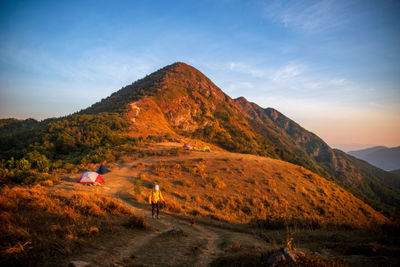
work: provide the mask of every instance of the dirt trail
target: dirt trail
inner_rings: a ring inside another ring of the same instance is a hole
[[[193,265],[197,267],[208,266],[211,261],[217,257],[222,251],[217,247],[216,243],[221,237],[217,230],[212,227],[203,225],[196,224],[196,225],[191,226],[193,230],[201,233],[203,238],[206,239],[207,243],[205,248],[198,257],[198,259],[195,265]],[[172,215],[166,214],[162,214],[157,222],[159,222],[167,227],[166,230],[156,233],[150,234],[141,240],[137,240],[134,244],[135,248],[130,251],[134,255],[145,245],[149,242],[154,238],[163,234],[175,228],[182,228],[185,226],[186,230],[189,225],[188,221],[176,218]],[[151,217],[151,213],[150,209],[143,209],[136,207],[132,206],[130,203],[123,200],[119,200],[133,208],[136,213],[144,215],[148,222],[155,221]],[[177,262],[178,265],[182,263]]]
[[[204,235],[207,239],[207,244],[206,248],[203,252],[199,257],[198,261],[196,262],[195,267],[208,266],[212,261],[214,259],[223,251],[217,247],[216,243],[220,238],[219,234],[213,230],[209,228],[201,226],[196,226],[196,228],[200,230]]]

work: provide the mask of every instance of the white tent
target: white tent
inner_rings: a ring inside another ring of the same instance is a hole
[[[80,183],[104,183],[104,181],[103,179],[98,173],[94,172],[85,172],[77,182]]]

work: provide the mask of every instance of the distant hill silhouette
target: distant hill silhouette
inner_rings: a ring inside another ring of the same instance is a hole
[[[358,158],[366,161],[375,166],[388,171],[394,170],[400,168],[400,146],[398,147],[389,148],[384,146],[378,146],[369,148],[355,151],[349,151],[348,154]]]

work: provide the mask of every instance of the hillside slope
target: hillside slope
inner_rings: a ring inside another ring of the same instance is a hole
[[[359,227],[363,228],[388,222],[387,218],[336,184],[321,177],[300,166],[279,160],[259,156],[221,151],[206,152],[177,150],[183,144],[173,143],[164,143],[156,145],[147,146],[141,157],[134,155],[124,157],[106,178],[106,189],[98,188],[110,194],[116,193],[120,196],[129,196],[139,203],[147,203],[152,184],[158,183],[167,202],[167,208],[170,212],[198,218],[208,218],[237,223],[246,223],[255,219],[264,220],[271,224],[282,228],[287,224],[309,227],[322,227],[328,225]]]
[[[399,194],[400,184],[400,178],[392,173],[386,172],[367,163],[350,156],[339,150],[330,148],[323,140],[314,134],[306,130],[296,123],[274,109],[270,108],[264,109],[253,103],[249,103],[243,98],[236,101],[240,106],[251,106],[253,109],[246,109],[246,113],[254,119],[262,120],[265,126],[264,129],[270,129],[273,127],[283,130],[288,140],[292,140],[293,144],[301,151],[313,160],[328,173],[325,177],[331,177],[340,184],[345,186],[357,195],[374,206],[392,210],[393,213],[400,204],[400,198]],[[267,137],[271,135],[266,132]]]

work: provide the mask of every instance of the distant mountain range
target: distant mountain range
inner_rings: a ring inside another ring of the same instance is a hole
[[[382,169],[389,171],[393,170],[400,169],[400,146],[398,147],[389,148],[384,146],[377,146],[369,148],[360,150],[353,151],[349,151],[348,154],[358,158],[364,160],[373,165]]]

